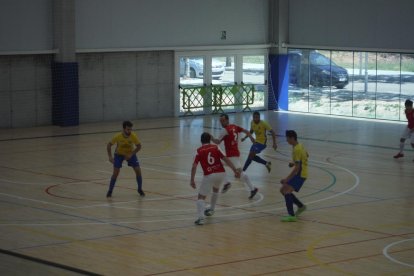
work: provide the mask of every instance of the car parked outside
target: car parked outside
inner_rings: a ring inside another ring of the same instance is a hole
[[[180,76],[183,77],[187,75],[187,77],[192,78],[203,78],[204,74],[204,62],[203,58],[199,57],[193,58],[189,57],[191,58],[180,58]],[[225,68],[224,63],[217,61],[213,59],[212,62],[212,78],[215,79],[220,79],[224,76]],[[188,76],[186,73],[186,59],[188,62]]]
[[[289,53],[289,83],[303,87],[309,84],[315,87],[332,86],[342,90],[349,82],[349,76],[346,69],[335,64],[332,60],[315,50],[309,51],[309,72],[308,69],[308,63],[303,54],[302,50],[291,50]]]

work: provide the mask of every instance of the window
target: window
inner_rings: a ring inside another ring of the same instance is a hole
[[[289,49],[289,110],[294,111],[318,113],[393,120],[406,120],[403,113],[404,107],[404,101],[408,98],[413,99],[414,95],[414,54],[346,51],[337,51],[306,49]]]

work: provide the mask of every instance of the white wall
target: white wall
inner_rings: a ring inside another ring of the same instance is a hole
[[[53,31],[52,0],[0,0],[0,51],[41,51],[53,49]]]
[[[50,125],[52,121],[51,116],[52,95],[51,70],[52,55],[24,55],[22,56],[0,56],[0,127],[28,127],[42,125]]]
[[[413,33],[414,27],[414,1],[410,0],[348,0],[344,1],[322,0],[291,0],[289,3],[289,39],[288,43],[293,44],[326,46],[341,47],[353,47],[391,49],[399,49],[414,50],[414,37]]]
[[[174,76],[174,56],[172,51],[156,51],[152,52],[128,52],[118,53],[78,54],[79,70],[80,123],[114,120],[122,120],[139,118],[168,117],[174,116],[174,88],[173,84]]]
[[[262,44],[267,43],[268,15],[268,0],[120,0],[116,1],[110,0],[76,0],[76,31],[77,49],[100,48],[130,48],[207,45],[251,44]],[[227,40],[220,40],[222,30],[227,31]]]

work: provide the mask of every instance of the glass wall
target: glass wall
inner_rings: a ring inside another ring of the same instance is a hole
[[[265,105],[265,97],[267,89],[266,87],[265,72],[265,55],[245,55],[241,57],[243,61],[242,66],[242,82],[245,84],[253,84],[255,91],[253,104],[249,107],[263,108]]]
[[[267,69],[266,64],[268,55],[267,50],[252,50],[244,51],[240,51],[182,52],[176,54],[176,72],[180,72],[176,76],[178,86],[176,98],[176,109],[178,115],[191,115],[206,114],[226,112],[237,112],[253,110],[263,110],[267,104]]]
[[[310,49],[289,49],[289,110],[294,111],[381,119],[390,120],[406,120],[403,112],[404,108],[404,102],[407,98],[414,99],[414,54],[385,53],[377,52],[337,51]]]

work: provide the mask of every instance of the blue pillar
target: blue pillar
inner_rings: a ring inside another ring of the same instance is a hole
[[[288,58],[288,54],[269,54],[269,90],[268,109],[271,110],[279,109],[284,110],[288,110],[288,93],[289,81]]]
[[[73,126],[79,124],[79,91],[78,68],[78,64],[75,62],[54,62],[52,65],[52,124],[60,126]]]

